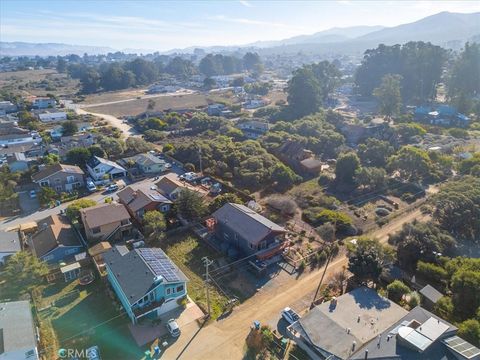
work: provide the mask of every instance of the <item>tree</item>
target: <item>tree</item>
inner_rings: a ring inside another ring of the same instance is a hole
[[[243,64],[245,69],[249,71],[255,72],[259,74],[263,71],[263,64],[260,57],[257,53],[247,52],[243,57]]]
[[[384,186],[386,179],[386,172],[383,168],[369,167],[363,167],[356,170],[355,175],[355,181],[358,185],[370,190],[380,189]]]
[[[361,161],[364,166],[370,166],[374,167],[383,168],[386,166],[388,157],[394,153],[394,149],[389,142],[380,140],[375,138],[368,138],[365,143],[359,144],[357,153]]]
[[[147,105],[147,111],[150,111],[154,110],[156,104],[154,100],[153,99],[149,99]]]
[[[57,61],[57,63],[56,68],[59,73],[65,73],[67,69],[67,64],[66,60],[60,57],[59,57]]]
[[[455,239],[445,231],[440,229],[434,222],[419,222],[415,221],[411,223],[404,224],[401,230],[389,236],[389,243],[397,247],[397,259],[401,267],[411,271],[416,269],[418,261],[433,262],[437,260],[437,255],[442,254],[447,256],[452,254],[456,243]]]
[[[470,319],[463,322],[458,326],[458,330],[457,335],[463,339],[478,347],[480,346],[480,321],[474,319]]]
[[[55,190],[49,187],[42,187],[39,196],[39,200],[42,205],[47,205],[58,198],[58,194],[55,191]]]
[[[377,99],[379,104],[379,109],[382,114],[388,118],[399,114],[401,106],[402,101],[401,94],[401,83],[402,77],[397,74],[388,74],[383,76],[381,82],[380,86],[374,89],[373,94]]]
[[[421,261],[418,261],[417,266],[417,274],[424,278],[426,280],[431,283],[443,284],[443,282],[447,280],[448,276],[447,272],[442,267],[435,264]]]
[[[47,264],[41,261],[29,251],[20,251],[8,258],[4,270],[5,275],[9,282],[11,282],[23,292],[29,291],[32,287],[37,286],[43,282],[43,278],[49,271]]]
[[[180,79],[188,79],[192,75],[196,73],[196,69],[193,63],[189,60],[185,60],[178,56],[176,56],[169,62],[165,68],[166,72]]]
[[[223,73],[223,69],[220,68],[220,64],[217,64],[212,54],[209,54],[203,58],[202,59],[199,64],[199,69],[201,73],[202,73],[208,78],[215,75],[219,75]]]
[[[132,73],[133,75],[133,84],[144,85],[150,84],[155,81],[158,75],[157,69],[152,61],[148,61],[141,58],[137,58],[133,60],[124,64],[124,69]]]
[[[460,315],[463,320],[474,316],[477,310],[480,306],[480,269],[472,270],[462,268],[457,270],[453,276],[451,282],[451,287],[453,294],[453,302],[456,313]]]
[[[444,185],[437,194],[432,197],[431,202],[433,209],[432,215],[435,221],[439,223],[440,227],[461,240],[465,240],[474,244],[479,242],[480,236],[480,178],[469,176],[457,180],[451,181]]]
[[[401,143],[406,144],[412,142],[414,137],[422,137],[426,134],[426,130],[421,126],[419,124],[411,123],[404,123],[397,125],[394,130],[396,134],[400,139],[399,139]]]
[[[353,152],[352,152],[342,154],[338,157],[335,169],[336,181],[340,183],[347,184],[354,184],[354,179],[355,173],[360,166],[360,161],[357,155]]]
[[[323,224],[316,228],[316,232],[320,235],[323,240],[327,242],[332,242],[335,240],[335,236],[337,229],[333,223],[328,222]]]
[[[57,163],[59,163],[59,156],[55,154],[48,154],[44,156],[42,160],[43,160],[43,163],[47,166],[53,165]]]
[[[162,213],[156,210],[148,211],[144,214],[143,219],[143,224],[147,237],[152,240],[161,240],[164,236],[164,232],[166,228],[166,224],[164,216]]]
[[[281,163],[277,163],[274,167],[272,171],[272,177],[276,182],[276,186],[279,191],[284,191],[292,187],[295,183],[299,182],[301,178],[293,172],[290,168],[285,165]]]
[[[108,156],[120,156],[124,151],[124,144],[121,140],[109,137],[103,136],[98,143]]]
[[[411,146],[403,146],[398,152],[397,154],[391,156],[388,160],[388,168],[393,172],[397,171],[402,179],[412,181],[419,181],[429,177],[432,171],[433,165],[427,152],[421,149]]]
[[[67,121],[63,123],[62,124],[62,135],[65,136],[69,136],[74,135],[77,131],[78,133],[78,127],[76,123],[72,121]]]
[[[306,68],[302,68],[295,71],[292,78],[289,80],[287,89],[288,95],[287,99],[289,106],[297,117],[301,117],[307,115],[317,112],[322,104],[320,90],[320,85],[314,75],[313,70]]]
[[[212,78],[210,77],[208,77],[204,79],[203,84],[204,88],[208,90],[209,90],[213,89],[216,85],[216,81]]]
[[[92,157],[93,156],[102,157],[102,158],[106,156],[105,152],[103,150],[100,146],[96,145],[93,145],[88,148],[88,149]]]
[[[87,94],[97,92],[100,86],[100,76],[97,71],[92,68],[89,68],[82,76],[80,79],[81,86],[82,92]]]
[[[224,205],[228,203],[242,204],[242,201],[236,194],[232,193],[226,193],[219,195],[209,204],[208,209],[209,207],[209,212],[212,213],[220,208]]]
[[[480,94],[480,44],[476,43],[471,44],[467,42],[463,50],[455,60],[449,77],[447,83],[448,93],[451,98],[456,98],[460,96],[471,97]]]
[[[384,250],[381,244],[377,240],[369,239],[358,239],[355,248],[348,256],[349,261],[348,270],[354,274],[359,280],[371,280],[376,281],[381,274],[384,261]]]
[[[202,196],[198,193],[194,191],[186,189],[182,189],[179,194],[175,206],[178,214],[188,221],[193,221],[198,219],[205,215],[207,210],[206,205]]]
[[[153,149],[155,147],[150,143],[141,138],[135,137],[128,137],[125,142],[127,152],[128,151],[136,154],[140,153],[144,153]]]
[[[80,166],[84,166],[86,162],[90,159],[91,155],[91,151],[87,148],[83,148],[79,147],[78,148],[74,148],[68,151],[66,155],[66,161],[68,164]]]
[[[399,280],[394,280],[393,282],[388,285],[387,286],[388,298],[398,303],[402,300],[404,296],[410,293],[410,288],[401,281]]]
[[[328,209],[322,209],[316,216],[316,220],[321,224],[330,223],[335,224],[337,231],[344,231],[351,227],[353,222],[351,218],[346,214],[342,212]]]
[[[91,199],[81,199],[77,200],[71,204],[66,208],[66,216],[72,221],[78,221],[80,217],[80,209],[82,209],[90,207],[97,205],[97,202]]]

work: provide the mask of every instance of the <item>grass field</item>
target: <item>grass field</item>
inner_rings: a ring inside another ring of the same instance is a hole
[[[48,92],[56,95],[73,94],[78,91],[79,84],[78,80],[68,78],[66,74],[61,74],[51,69],[46,69],[42,70],[31,70],[0,73],[0,89],[22,94],[26,96],[30,95],[45,96]]]
[[[162,247],[167,254],[185,274],[189,280],[187,287],[189,296],[203,309],[207,310],[206,296],[204,284],[204,278],[205,268],[202,261],[203,256],[207,256],[211,259],[215,259],[215,254],[206,244],[202,243],[190,234],[181,234],[176,236],[170,237],[163,243]],[[210,289],[210,294],[212,314],[212,318],[215,319],[223,312],[223,307],[228,299],[213,286]]]
[[[58,283],[48,286],[43,292],[42,305],[51,305],[38,313],[41,321],[50,322],[54,330],[60,348],[82,350],[95,345],[99,347],[102,358],[107,359],[140,359],[144,351],[136,345],[127,327],[130,321],[123,311],[118,309],[118,305],[110,299],[104,290],[104,286],[99,279],[86,287],[81,287],[77,281],[68,284]]]

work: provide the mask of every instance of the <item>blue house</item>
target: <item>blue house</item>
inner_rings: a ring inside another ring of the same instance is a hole
[[[450,126],[467,127],[470,123],[470,119],[465,115],[458,112],[454,107],[447,105],[440,105],[436,106],[422,106],[416,107],[414,112],[414,116],[417,121],[425,122],[434,125]]]
[[[134,325],[142,318],[148,318],[153,319],[180,306],[179,300],[187,295],[186,283],[188,279],[160,248],[142,248],[129,251],[122,247],[114,247],[103,255],[105,261],[108,279],[121,303]]]
[[[37,222],[38,230],[27,239],[27,243],[33,254],[43,261],[53,264],[61,262],[67,262],[74,259],[75,255],[85,250],[74,229],[66,219],[56,214],[46,218]]]

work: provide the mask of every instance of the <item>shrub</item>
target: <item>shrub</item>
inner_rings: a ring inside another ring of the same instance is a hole
[[[266,199],[267,204],[273,208],[279,211],[284,215],[294,215],[298,207],[295,201],[291,198],[287,196],[275,195],[271,196]]]
[[[396,302],[400,302],[402,300],[403,296],[407,294],[411,291],[409,287],[399,280],[395,280],[387,286],[388,295],[389,299],[390,299]]]
[[[417,292],[413,292],[409,294],[409,299],[408,304],[410,309],[412,309],[419,305],[420,303],[420,297]]]
[[[434,264],[421,261],[417,262],[417,273],[423,277],[427,280],[437,283],[441,282],[449,277],[446,270],[439,266]]]

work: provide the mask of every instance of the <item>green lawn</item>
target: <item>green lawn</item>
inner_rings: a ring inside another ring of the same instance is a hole
[[[166,253],[185,274],[189,280],[187,287],[189,296],[203,309],[207,309],[206,295],[204,284],[204,278],[205,268],[202,261],[203,256],[207,256],[212,260],[218,255],[205,244],[201,242],[195,237],[189,233],[186,234],[180,234],[167,239],[160,245]],[[228,299],[213,286],[210,286],[210,293],[212,318],[215,319],[223,312],[224,305]]]
[[[123,311],[118,309],[118,304],[111,300],[105,292],[103,283],[99,279],[86,287],[81,287],[77,281],[68,284],[62,283],[52,284],[44,289],[42,300],[43,310],[39,312],[39,319],[52,324],[60,348],[85,349],[95,345],[99,347],[102,358],[107,359],[141,359],[144,350],[137,346],[127,327],[130,321]]]

